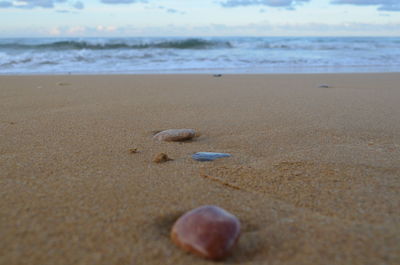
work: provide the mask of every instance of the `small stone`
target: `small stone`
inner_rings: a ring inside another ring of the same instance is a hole
[[[163,153],[161,153],[157,154],[153,159],[153,162],[158,163],[162,163],[173,160],[174,159],[169,158],[167,154]]]
[[[223,153],[207,152],[198,152],[194,154],[193,153],[192,158],[198,161],[212,161],[219,158],[230,157],[231,155],[227,153]]]
[[[172,227],[171,238],[174,243],[184,250],[208,259],[215,260],[221,260],[229,255],[239,239],[240,233],[240,222],[235,216],[223,209],[216,206],[202,206],[186,213],[178,219]]]
[[[221,74],[214,74],[213,77],[221,77],[223,75]]]
[[[68,86],[72,84],[65,82],[64,82],[58,82],[57,85],[60,86]]]
[[[317,87],[320,88],[329,88],[331,87],[327,84],[321,84]]]
[[[138,153],[138,149],[136,148],[130,148],[129,151],[129,153],[134,154],[134,153]]]
[[[168,129],[170,130],[165,130],[158,133],[153,136],[153,138],[158,140],[161,141],[184,141],[192,139],[196,135],[195,130],[191,129]]]

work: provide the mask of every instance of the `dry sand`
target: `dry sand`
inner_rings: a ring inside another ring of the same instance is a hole
[[[170,242],[169,236],[170,228],[177,217],[186,211],[202,205],[213,204],[224,208],[237,216],[242,222],[242,236],[233,254],[224,264],[400,264],[400,74],[252,75],[224,75],[218,78],[210,75],[34,76],[0,76],[0,265],[113,264],[150,264],[193,265],[214,263],[183,252]],[[172,128],[194,128],[202,133],[195,141],[183,143],[160,143],[152,139],[152,132]],[[204,163],[192,160],[190,155],[197,151],[231,152],[232,157]],[[162,151],[174,160],[160,164],[152,163],[153,156]],[[319,88],[319,84],[329,84],[330,88]]]

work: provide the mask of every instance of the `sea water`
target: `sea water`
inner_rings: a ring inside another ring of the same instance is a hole
[[[104,74],[155,73],[311,73],[358,72],[400,72],[400,37],[241,37],[155,37],[151,38],[135,37],[133,38],[18,38],[10,39],[0,38],[0,74]]]

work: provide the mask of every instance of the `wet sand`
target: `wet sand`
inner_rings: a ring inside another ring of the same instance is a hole
[[[185,211],[206,204],[218,205],[236,215],[242,223],[242,234],[234,253],[222,264],[400,264],[400,73],[386,74],[245,75],[124,75],[100,76],[0,76],[0,264],[54,265],[59,264],[172,264],[210,264],[214,263],[183,252],[170,241],[169,236],[171,225]],[[200,137],[186,143],[157,142],[152,139],[153,132],[172,128],[193,128],[200,132]],[[189,155],[201,151],[231,153],[232,157],[206,162],[194,161]],[[151,162],[157,153],[165,153],[173,160],[158,164]],[[330,87],[318,87],[326,83]]]

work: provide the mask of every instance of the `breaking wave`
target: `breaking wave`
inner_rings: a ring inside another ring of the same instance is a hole
[[[50,74],[73,73],[174,73],[188,72],[195,73],[213,72],[250,73],[295,72],[329,72],[390,71],[400,72],[400,38],[343,37],[200,37],[187,38],[183,37],[135,37],[131,38],[20,38],[9,39],[0,38],[0,74],[15,74],[38,73]]]
[[[167,49],[201,49],[224,48],[229,48],[233,46],[228,41],[224,42],[218,41],[212,41],[194,38],[187,39],[180,40],[148,41],[137,41],[133,44],[131,39],[123,40],[111,40],[99,42],[87,40],[64,40],[33,44],[35,43],[12,42],[0,44],[0,49],[39,49],[62,50],[80,50],[84,49],[93,50],[128,49],[148,49],[152,48]]]

